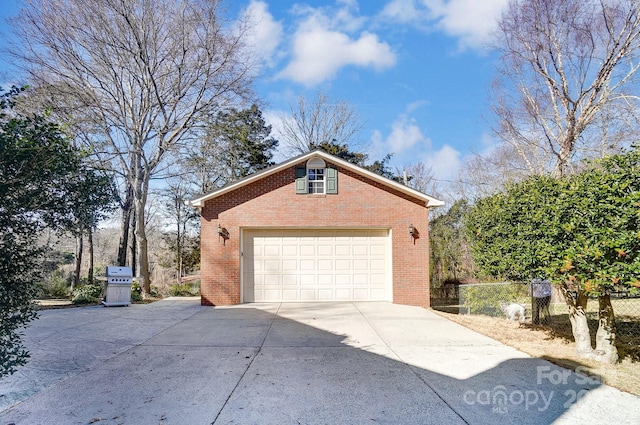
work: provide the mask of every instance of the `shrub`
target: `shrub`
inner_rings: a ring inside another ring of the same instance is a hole
[[[199,285],[185,284],[174,284],[169,286],[169,292],[168,290],[170,296],[195,296],[199,295],[200,291],[199,289]]]
[[[39,296],[42,297],[61,298],[65,298],[69,296],[69,280],[64,271],[58,268],[41,282],[43,283],[39,285]]]
[[[138,281],[134,280],[132,283],[131,292],[131,298],[132,302],[139,302],[143,301],[142,293],[142,289]]]
[[[75,304],[84,304],[99,303],[102,292],[102,287],[99,285],[83,285],[78,287],[73,291],[73,295],[72,302]]]
[[[131,298],[132,302],[143,302],[142,290],[141,286],[135,279],[132,283],[131,294]],[[159,288],[154,285],[150,285],[150,297],[159,297]]]

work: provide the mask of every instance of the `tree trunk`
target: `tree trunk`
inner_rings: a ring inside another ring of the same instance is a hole
[[[567,285],[563,285],[561,288],[569,309],[569,319],[572,327],[572,331],[575,341],[576,351],[579,357],[586,358],[595,358],[595,354],[591,342],[590,332],[586,315],[586,309],[588,298],[584,292],[579,289],[577,293],[570,291]]]
[[[137,220],[136,215],[136,211],[135,207],[132,207],[131,214],[130,226],[131,238],[131,243],[129,247],[131,255],[131,264],[132,276],[137,276],[137,241],[135,231]]]
[[[129,184],[125,200],[121,205],[122,213],[122,217],[117,262],[119,266],[126,266],[127,260],[127,251],[129,243],[129,232],[132,213],[132,206],[133,190]]]
[[[150,277],[148,257],[148,247],[146,234],[146,230],[144,224],[144,213],[138,213],[136,232],[136,238],[138,246],[138,261],[140,270],[139,274],[140,284],[143,294],[143,298],[148,298],[150,291]]]
[[[143,298],[148,298],[150,294],[150,277],[148,255],[148,245],[145,226],[146,225],[145,214],[145,208],[148,190],[148,177],[144,175],[144,171],[141,171],[136,180],[134,193],[135,197],[135,235],[138,248],[138,261],[139,271],[138,275]]]
[[[80,230],[76,238],[76,262],[75,266],[74,277],[71,287],[71,291],[73,291],[75,287],[79,285],[80,281],[80,275],[82,258],[83,244],[83,239],[82,230]]]
[[[181,200],[178,196],[175,200],[176,213],[177,221],[177,232],[176,239],[177,243],[176,247],[177,263],[177,283],[180,284],[183,276],[183,256],[184,232],[182,222],[183,219],[182,214],[182,209]]]
[[[610,295],[607,293],[602,295],[598,298],[599,304],[599,324],[596,336],[596,354],[599,361],[613,364],[618,361],[618,352],[615,344],[617,331],[615,322],[615,318],[613,308],[611,304]]]
[[[90,285],[94,283],[94,253],[93,232],[93,228],[90,227],[88,230],[89,256],[89,266],[87,279]]]
[[[556,163],[554,171],[554,177],[561,177],[566,174],[570,159],[575,149],[575,138],[573,138],[569,135],[567,135],[564,140],[559,141],[560,148],[556,155]]]

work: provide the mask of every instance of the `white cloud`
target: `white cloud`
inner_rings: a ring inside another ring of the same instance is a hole
[[[507,4],[509,0],[392,0],[382,9],[381,17],[392,22],[408,24],[418,28],[435,28],[451,36],[459,38],[460,47],[482,48],[490,39],[502,11]]]
[[[377,35],[363,30],[357,37],[352,37],[349,32],[355,31],[362,26],[362,18],[354,17],[348,9],[341,8],[335,16],[327,16],[325,12],[318,9],[305,8],[302,12],[306,15],[298,24],[292,40],[292,60],[284,70],[278,75],[282,78],[286,78],[307,86],[313,86],[334,77],[341,68],[348,66],[356,66],[381,70],[394,66],[396,62],[396,55],[388,44],[379,40]]]
[[[264,1],[256,0],[252,0],[243,13],[243,17],[248,25],[247,33],[245,41],[255,56],[258,57],[268,64],[273,62],[273,57],[282,39],[283,31],[282,24],[274,19],[268,10],[268,5]]]
[[[440,21],[440,25],[449,35],[460,37],[462,45],[473,47],[482,47],[482,44],[490,40],[491,34],[496,28],[498,20],[503,9],[507,4],[509,0],[451,0],[446,5],[446,9]]]
[[[435,151],[427,153],[424,157],[424,161],[431,169],[436,179],[443,180],[453,180],[457,175],[462,166],[461,153],[449,145],[445,145]]]
[[[291,113],[281,110],[264,110],[263,113],[263,117],[266,123],[272,126],[272,131],[270,135],[276,138],[280,138],[283,133],[283,117],[288,117]]]
[[[424,106],[429,104],[430,103],[426,100],[417,100],[408,104],[406,108],[406,112],[409,113],[413,112]]]
[[[279,141],[279,145],[274,157],[274,161],[277,163],[285,160],[287,155],[286,148],[283,144],[282,140],[283,128],[283,119],[290,116],[289,112],[281,110],[265,110],[263,113],[263,117],[266,123],[272,126],[271,136]]]
[[[371,159],[379,159],[388,153],[393,153],[392,163],[400,168],[406,165],[418,162],[423,162],[432,169],[434,177],[439,180],[451,180],[455,178],[462,165],[461,154],[458,150],[448,145],[444,145],[438,149],[433,148],[432,140],[426,136],[413,119],[403,114],[398,116],[392,125],[391,131],[386,138],[378,129],[374,131],[371,138]]]
[[[429,9],[424,7],[416,0],[393,0],[385,5],[380,15],[384,18],[398,23],[409,24],[414,26],[418,26],[426,20],[430,20],[434,18],[431,14]]]
[[[400,115],[394,122],[392,125],[392,130],[385,142],[385,144],[390,151],[399,155],[412,148],[417,145],[422,144],[427,146],[431,146],[431,140],[424,136],[420,129],[413,119],[411,119],[405,115]]]

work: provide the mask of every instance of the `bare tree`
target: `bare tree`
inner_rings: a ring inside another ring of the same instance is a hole
[[[94,149],[118,168],[126,183],[125,191],[132,189],[139,272],[144,293],[149,294],[150,281],[145,214],[150,180],[176,151],[203,115],[222,106],[229,106],[249,94],[251,60],[245,57],[242,42],[244,33],[240,25],[232,27],[221,19],[218,0],[27,0],[13,22],[13,29],[20,44],[11,52],[32,83],[52,99],[54,107],[77,128],[81,126],[92,144],[101,139],[104,143]]]
[[[492,108],[497,120],[495,134],[520,157],[521,163],[532,173],[553,170],[555,175],[563,175],[574,160],[597,156],[614,151],[637,138],[638,118],[637,74],[640,49],[640,0],[513,0],[509,4],[499,23],[497,47],[501,53],[501,63],[493,92]]]
[[[474,152],[467,156],[456,181],[452,183],[450,189],[457,193],[457,199],[473,199],[491,195],[501,190],[508,184],[520,181],[531,175],[543,174],[550,170],[549,166],[552,162],[542,149],[533,151],[526,151],[520,146],[515,146],[505,143],[501,143],[482,153]]]
[[[292,155],[305,153],[316,148],[323,143],[345,145],[352,149],[358,145],[357,135],[361,131],[363,124],[356,111],[345,101],[334,102],[326,94],[319,92],[315,100],[310,102],[302,96],[299,97],[297,105],[290,105],[290,115],[281,115],[282,125],[280,140]]]
[[[431,195],[437,196],[439,191],[437,182],[434,177],[432,167],[428,166],[424,162],[419,162],[414,164],[409,164],[402,169],[396,168],[396,174],[403,177],[404,184],[423,193],[427,193]]]
[[[194,208],[186,205],[185,201],[195,195],[190,189],[190,184],[184,177],[176,177],[168,180],[166,189],[162,190],[161,195],[164,206],[163,211],[163,215],[167,225],[170,225],[171,230],[163,232],[165,241],[171,254],[172,260],[170,263],[173,267],[176,273],[176,282],[181,284],[181,278],[185,276],[185,270],[184,263],[186,248],[189,237],[190,229],[198,228],[198,215]]]

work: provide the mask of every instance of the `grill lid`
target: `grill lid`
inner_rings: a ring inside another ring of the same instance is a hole
[[[115,277],[132,278],[132,271],[131,267],[117,266],[107,266],[106,269],[106,275],[108,278]]]

